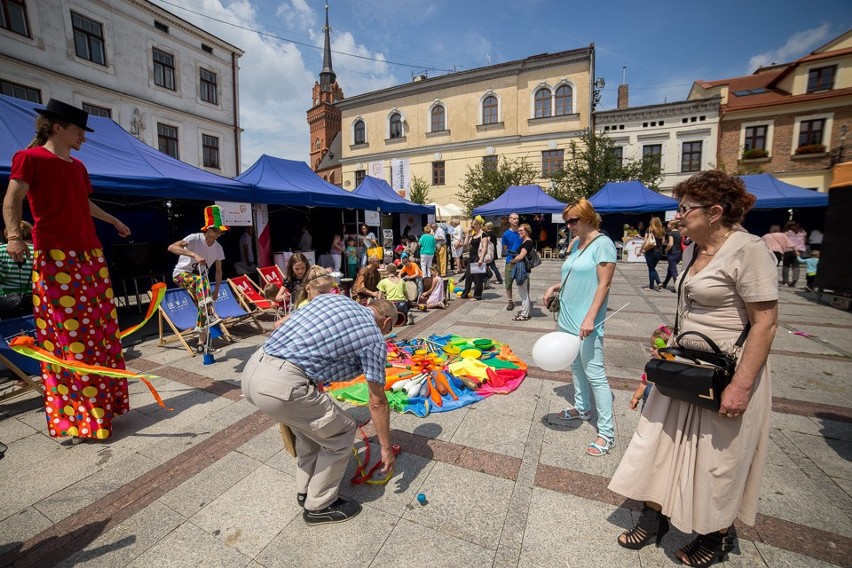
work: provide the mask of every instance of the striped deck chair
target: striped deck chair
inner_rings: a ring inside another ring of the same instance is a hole
[[[9,346],[8,342],[17,335],[26,334],[35,336],[35,327],[33,315],[29,315],[0,321],[0,361],[4,364],[19,378],[25,383],[21,386],[16,386],[9,385],[11,389],[5,389],[0,396],[0,402],[20,395],[33,390],[40,391],[41,366],[38,361],[14,352]]]
[[[262,294],[260,289],[248,276],[243,275],[227,279],[233,289],[237,299],[245,310],[249,312],[255,312],[259,315],[268,314],[272,315],[277,318],[281,307],[278,303],[267,299]]]

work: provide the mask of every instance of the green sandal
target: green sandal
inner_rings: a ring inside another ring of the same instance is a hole
[[[610,450],[615,444],[615,440],[599,435],[598,437],[606,441],[604,445],[597,444],[597,439],[589,445],[586,450],[587,454],[594,457],[599,457],[607,454]]]

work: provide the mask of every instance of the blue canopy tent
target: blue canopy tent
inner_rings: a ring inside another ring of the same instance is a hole
[[[95,192],[99,194],[128,195],[163,199],[170,198],[234,201],[253,201],[251,187],[237,181],[214,174],[177,160],[138,140],[109,118],[90,116],[87,124],[95,131],[86,135],[88,141],[74,155],[86,165]],[[28,145],[34,135],[35,103],[0,95],[0,176],[9,177],[13,154]]]
[[[829,202],[828,194],[806,189],[781,181],[769,174],[761,174],[740,176],[748,191],[758,198],[753,208],[754,209],[796,208],[809,207],[827,207]]]
[[[353,192],[355,195],[379,201],[382,213],[398,213],[429,214],[436,215],[435,207],[414,203],[402,197],[396,192],[391,187],[385,180],[369,176],[365,176],[364,180],[361,183]]]
[[[258,160],[236,179],[253,187],[255,202],[260,203],[296,206],[363,209],[368,210],[377,210],[380,202],[376,199],[358,196],[329,183],[321,178],[303,162],[283,159],[263,154]]]
[[[548,194],[538,185],[526,185],[524,186],[511,186],[498,198],[473,210],[474,215],[490,216],[505,215],[512,213],[525,214],[536,214],[540,213],[553,214],[561,214],[564,209],[565,205]]]
[[[597,212],[601,214],[614,213],[640,213],[673,210],[677,209],[678,201],[658,193],[648,188],[639,181],[631,181],[627,182],[610,182],[606,184],[589,199]]]

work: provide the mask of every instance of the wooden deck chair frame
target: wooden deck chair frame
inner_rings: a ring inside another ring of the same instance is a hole
[[[263,308],[256,303],[256,301],[249,297],[235,281],[240,278],[244,278],[247,283],[256,293],[262,297],[262,291],[246,274],[233,279],[229,278],[227,279],[234,293],[236,299],[246,311],[258,315],[270,314],[277,319],[280,315],[281,309],[276,302],[263,299],[269,303],[270,307]]]
[[[265,284],[270,283],[277,283],[282,285],[286,279],[284,274],[278,265],[271,265],[273,266],[263,267],[258,266],[257,270],[262,282]],[[270,271],[277,275],[277,280],[270,279],[264,271]]]
[[[263,327],[257,319],[253,310],[244,307],[240,305],[240,301],[238,295],[233,292],[233,288],[228,283],[228,290],[231,290],[230,295],[236,306],[246,313],[235,316],[223,316],[220,310],[216,311],[223,318],[220,326],[224,334],[230,342],[236,341],[228,331],[228,327],[238,325],[243,322],[250,319],[255,327],[261,332],[265,331]],[[222,296],[223,293],[228,294],[227,290],[220,288],[218,296]],[[217,298],[214,302],[214,310],[216,305],[220,300]]]
[[[41,391],[40,375],[38,380],[34,379],[35,375],[31,375],[24,371],[17,365],[0,352],[0,361],[20,379],[24,382],[24,385],[12,389],[0,395],[0,402],[11,399],[31,391]]]

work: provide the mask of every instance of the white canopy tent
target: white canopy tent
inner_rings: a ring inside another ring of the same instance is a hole
[[[436,217],[439,219],[446,219],[456,217],[465,217],[465,212],[463,208],[457,205],[450,203],[446,205],[440,205],[433,202],[428,204],[428,205],[436,207]]]

